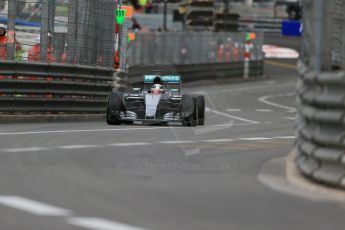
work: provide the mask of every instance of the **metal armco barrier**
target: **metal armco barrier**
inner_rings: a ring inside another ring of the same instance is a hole
[[[182,83],[193,82],[204,80],[214,81],[221,84],[223,81],[233,79],[243,79],[244,73],[244,62],[233,62],[229,63],[211,63],[199,65],[195,64],[179,65],[157,65],[137,66],[129,68],[128,75],[128,80],[131,85],[141,85],[143,80],[142,75],[145,73],[149,73],[153,70],[163,70],[168,73],[176,73],[182,75]],[[262,77],[264,74],[264,64],[262,59],[257,61],[250,61],[249,68],[249,78]]]
[[[345,72],[322,72],[318,74],[310,70],[301,61],[298,66],[301,77],[298,83],[298,95],[297,99],[298,111],[298,131],[297,152],[298,156],[296,162],[299,169],[305,176],[313,180],[330,185],[345,188]]]
[[[78,65],[60,64],[51,64],[36,62],[26,62],[2,61],[0,64],[0,112],[5,113],[36,113],[53,112],[76,113],[104,113],[107,101],[108,92],[111,90],[113,78],[114,69],[101,67],[90,67]]]
[[[243,17],[239,19],[239,31],[244,31],[263,32],[273,34],[281,34],[282,32],[282,19],[272,18],[247,18]]]
[[[71,65],[51,64],[35,62],[23,62],[5,61],[0,63],[0,113],[5,114],[21,113],[19,114],[42,113],[104,113],[107,101],[108,94],[112,87],[120,91],[125,91],[129,84],[135,85],[143,83],[142,77],[144,73],[148,73],[154,69],[166,69],[156,65],[130,67],[128,76],[122,72],[114,73],[114,69],[106,68],[96,68],[77,65]],[[199,65],[196,64],[168,66],[168,72],[175,71],[183,76],[183,82],[192,82],[202,80],[209,80],[219,82],[229,79],[239,79],[243,78],[244,70],[244,66],[243,62],[234,62],[232,63],[215,63]],[[250,61],[250,77],[256,77],[263,76],[263,61]]]

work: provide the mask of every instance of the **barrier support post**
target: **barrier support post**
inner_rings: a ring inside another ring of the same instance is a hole
[[[250,64],[251,54],[250,49],[252,48],[252,44],[250,40],[248,40],[248,42],[247,40],[245,44],[244,61],[244,79],[248,79],[249,77]]]

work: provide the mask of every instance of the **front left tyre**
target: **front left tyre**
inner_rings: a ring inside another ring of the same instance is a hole
[[[122,121],[120,119],[120,114],[123,110],[122,94],[121,93],[116,91],[112,91],[109,96],[108,100],[106,116],[106,121],[108,125],[121,125]]]

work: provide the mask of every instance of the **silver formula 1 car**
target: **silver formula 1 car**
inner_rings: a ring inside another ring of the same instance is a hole
[[[151,74],[147,75],[144,75],[144,85],[143,89],[139,88],[133,88],[130,92],[124,93],[118,92],[113,90],[110,94],[108,100],[106,120],[109,125],[119,125],[122,123],[128,123],[132,124],[137,121],[146,124],[166,124],[174,122],[182,123],[183,126],[191,126],[204,125],[205,119],[205,100],[203,95],[189,94],[181,94],[181,76],[175,75],[158,75]]]

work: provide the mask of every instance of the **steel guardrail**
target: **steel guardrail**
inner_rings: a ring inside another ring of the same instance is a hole
[[[0,61],[0,114],[21,114],[62,113],[66,114],[81,113],[105,113],[106,104],[109,91],[113,88],[120,91],[125,91],[132,85],[138,84],[142,83],[142,75],[160,67],[159,65],[138,66],[130,68],[128,75],[123,72],[115,72],[115,70],[110,68],[96,68],[78,65],[32,62]],[[243,62],[234,62],[232,63],[212,63],[200,65],[193,64],[185,65],[175,65],[170,67],[183,76],[183,82],[193,82],[201,80],[212,80],[220,82],[229,79],[243,79],[244,67]],[[250,62],[250,77],[254,77],[263,76],[263,60]]]
[[[0,61],[0,113],[39,113],[52,112],[75,113],[104,113],[107,101],[108,93],[112,87],[114,69],[101,67],[90,67],[79,65],[34,62],[18,61]]]
[[[239,31],[248,32],[248,31],[255,32],[261,32],[273,34],[282,34],[282,19],[276,18],[265,18],[245,17],[241,17],[238,22],[239,26]]]
[[[298,94],[297,98],[298,114],[298,122],[297,124],[298,138],[296,146],[297,152],[297,157],[296,162],[299,169],[306,177],[319,182],[334,186],[345,188],[345,92],[345,71],[322,72],[317,74],[309,69],[300,61],[298,68],[301,77],[298,82]]]
[[[199,65],[197,64],[166,65],[163,64],[159,65],[154,65],[154,69],[161,69],[171,73],[181,74],[183,83],[200,81],[201,80],[208,80],[217,82],[221,83],[226,80],[237,79],[243,79],[244,75],[244,61],[237,61],[239,62],[219,63],[207,63]],[[134,85],[138,85],[142,83],[142,73],[148,73],[153,70],[153,65],[145,65],[143,66],[138,66],[130,67],[128,73],[128,78],[129,84]],[[264,65],[263,60],[258,60],[256,61],[250,61],[249,68],[249,79],[253,78],[260,77],[264,76]]]

